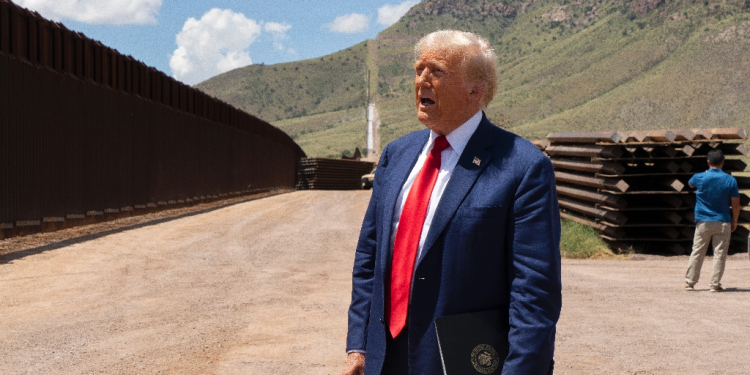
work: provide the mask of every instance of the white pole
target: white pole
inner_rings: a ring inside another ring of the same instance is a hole
[[[376,108],[374,103],[370,103],[368,106],[367,117],[367,149],[366,151],[367,157],[373,156],[375,152],[374,137],[374,128],[375,112]]]

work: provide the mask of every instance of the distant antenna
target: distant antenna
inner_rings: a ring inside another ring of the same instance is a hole
[[[370,103],[370,71],[368,67],[366,67],[366,105]]]
[[[367,158],[373,157],[375,152],[374,139],[374,112],[375,108],[373,103],[370,103],[370,73],[369,68],[366,68],[366,80],[367,84],[366,95],[366,117],[367,121],[366,136],[366,149],[365,153]]]

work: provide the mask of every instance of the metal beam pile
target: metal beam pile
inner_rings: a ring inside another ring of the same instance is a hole
[[[565,218],[596,228],[604,240],[616,251],[633,246],[652,253],[667,252],[683,254],[690,250],[695,229],[694,214],[695,190],[689,187],[688,181],[695,174],[707,170],[706,156],[709,150],[720,148],[727,157],[723,171],[728,173],[745,171],[746,164],[737,157],[748,155],[748,149],[744,142],[747,138],[746,130],[738,128],[666,130],[616,132],[550,133],[545,140],[534,143],[550,157],[554,167],[561,214]],[[743,227],[733,234],[732,248],[747,251],[749,230]],[[736,177],[740,189],[750,189],[750,177]],[[739,224],[750,225],[750,211],[743,211]],[[750,197],[741,193],[741,206],[750,205]]]
[[[371,173],[374,168],[374,162],[369,162],[339,159],[317,158],[302,158],[299,163],[297,175],[297,183],[296,188],[300,190],[312,189],[319,190],[355,190],[361,188],[361,177],[366,174]]]

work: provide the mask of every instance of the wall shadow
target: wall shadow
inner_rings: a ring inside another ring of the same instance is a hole
[[[114,234],[160,224],[171,221],[203,214],[220,209],[251,201],[283,194],[295,191],[293,190],[253,198],[236,202],[233,202],[192,212],[181,214],[176,216],[156,219],[140,223],[122,227],[84,235],[28,249],[16,251],[0,255],[0,266],[25,257],[34,255],[97,239]]]

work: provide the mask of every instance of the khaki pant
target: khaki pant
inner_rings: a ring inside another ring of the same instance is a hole
[[[712,275],[710,287],[721,287],[720,281],[725,268],[726,261],[731,234],[731,224],[720,222],[701,222],[697,224],[695,233],[692,253],[689,260],[688,269],[686,275],[686,283],[692,287],[698,282],[705,255],[709,244],[712,240],[714,250]]]

